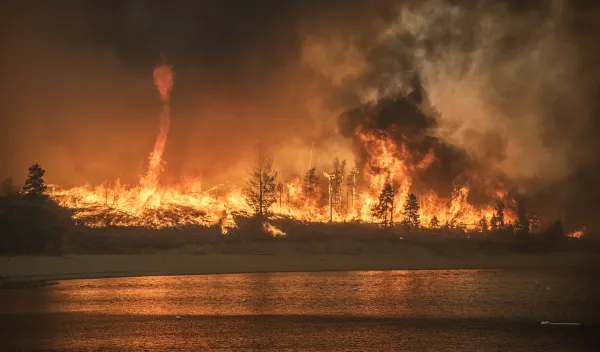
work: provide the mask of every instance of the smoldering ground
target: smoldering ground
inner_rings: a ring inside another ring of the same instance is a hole
[[[167,143],[164,182],[172,182],[184,175],[216,180],[241,178],[257,138],[272,147],[279,167],[294,175],[307,167],[311,146],[315,165],[325,168],[334,155],[350,158],[356,151],[340,116],[365,104],[373,111],[389,111],[380,107],[403,100],[413,90],[416,76],[428,100],[413,114],[393,113],[386,124],[373,126],[387,131],[393,125],[407,139],[423,141],[418,147],[437,146],[442,183],[447,184],[461,175],[488,180],[508,179],[521,194],[549,193],[559,209],[579,209],[569,216],[576,223],[587,223],[598,196],[593,176],[598,146],[595,139],[598,123],[597,25],[593,20],[599,6],[567,1],[269,1],[246,1],[101,2],[97,1],[26,2],[3,4],[2,38],[3,56],[3,115],[1,175],[22,179],[28,165],[39,161],[48,171],[48,181],[66,185],[99,183],[119,177],[133,183],[142,172],[157,131],[160,102],[152,84],[151,68],[164,56],[176,70],[172,102],[172,126]],[[367,124],[369,114],[353,119],[355,125]]]

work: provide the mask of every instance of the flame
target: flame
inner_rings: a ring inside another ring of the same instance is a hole
[[[86,185],[69,189],[51,188],[51,195],[61,206],[75,210],[73,217],[76,223],[91,227],[134,226],[159,229],[169,227],[198,226],[219,226],[223,235],[237,228],[236,216],[251,216],[252,210],[245,202],[241,187],[228,182],[203,190],[202,180],[188,180],[178,185],[161,185],[159,181],[164,161],[163,157],[170,125],[170,112],[169,99],[173,84],[173,72],[171,66],[163,65],[154,69],[154,81],[162,103],[160,118],[160,130],[151,153],[147,173],[141,176],[137,185],[124,186],[118,181],[95,186]],[[331,183],[334,175],[327,172],[322,173],[329,183],[329,190],[318,188],[309,194],[303,191],[303,177],[297,177],[282,181],[282,187],[278,187],[277,203],[270,208],[276,218],[288,218],[303,222],[373,222],[371,210],[385,184],[392,184],[394,192],[394,204],[392,212],[394,222],[398,223],[403,219],[404,204],[411,190],[415,173],[428,168],[436,159],[433,148],[422,156],[410,154],[405,140],[399,142],[383,131],[367,131],[358,129],[354,132],[368,153],[364,169],[353,175],[355,181],[358,174],[364,182],[360,191],[355,185],[346,187],[346,194],[335,198],[335,202],[343,202],[334,207]],[[468,202],[470,190],[467,186],[456,187],[449,199],[440,198],[433,190],[417,193],[420,207],[419,212],[422,227],[429,227],[434,217],[439,221],[440,226],[477,229],[482,218],[490,219],[495,211],[493,204],[483,207],[476,207]],[[275,236],[286,236],[283,231],[265,221],[264,230]],[[507,193],[503,188],[496,191],[495,199],[508,202]],[[505,215],[505,222],[514,221],[515,216],[507,209]]]
[[[580,237],[584,236],[586,228],[584,226],[582,229],[569,233],[567,236],[571,238],[582,238]]]
[[[284,237],[287,235],[283,231],[277,228],[268,222],[264,222],[263,225],[264,230],[269,233],[274,237]]]
[[[171,66],[164,65],[155,68],[153,76],[155,84],[160,95],[161,100],[163,104],[160,119],[160,129],[159,134],[155,142],[154,149],[149,158],[149,166],[147,174],[141,181],[141,183],[147,192],[156,189],[158,182],[159,175],[162,170],[162,156],[166,147],[167,137],[170,125],[170,113],[169,98],[173,83],[173,75]]]

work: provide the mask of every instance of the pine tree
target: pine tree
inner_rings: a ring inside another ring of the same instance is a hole
[[[29,173],[24,185],[23,190],[26,195],[34,196],[38,197],[43,196],[45,191],[46,191],[47,187],[43,178],[45,171],[37,163],[29,168]]]
[[[430,227],[435,229],[439,227],[440,223],[437,217],[437,216],[434,215],[430,222]]]
[[[420,225],[420,219],[419,210],[420,206],[414,193],[408,194],[408,196],[404,206],[404,213],[403,211],[404,218],[402,224],[409,228],[418,228]]]
[[[307,171],[303,177],[302,189],[304,197],[308,199],[312,198],[312,197],[315,193],[317,189],[317,185],[318,181],[316,174],[316,168],[314,167]]]
[[[392,218],[394,206],[394,192],[390,183],[386,183],[378,198],[378,202],[374,204],[371,210],[372,217],[376,219],[381,220],[384,227],[393,226],[393,218]]]
[[[498,230],[499,226],[499,223],[496,214],[492,214],[490,221],[490,226],[492,231],[494,231]]]
[[[528,236],[530,232],[530,227],[529,218],[527,214],[526,205],[524,199],[520,197],[517,201],[518,208],[517,209],[517,218],[514,225],[515,230],[518,235],[524,237]]]
[[[273,162],[272,158],[266,156],[259,150],[255,158],[251,163],[247,185],[244,191],[246,203],[253,209],[255,215],[262,220],[266,219],[270,214],[269,209],[277,200],[276,180],[277,172],[272,171],[272,166]]]
[[[503,202],[502,201],[498,201],[495,207],[495,215],[498,227],[503,228],[505,225],[504,212],[505,206]]]
[[[10,196],[14,194],[14,187],[13,180],[12,178],[9,178],[5,179],[2,185],[3,187],[3,191],[4,195],[9,196]]]

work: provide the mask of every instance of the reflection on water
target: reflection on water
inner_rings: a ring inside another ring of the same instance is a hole
[[[587,282],[582,282],[569,275],[560,276],[542,272],[525,272],[461,270],[457,271],[394,271],[372,272],[239,274],[192,276],[146,277],[62,281],[59,285],[36,290],[12,290],[3,294],[16,294],[6,298],[14,303],[0,306],[0,313],[33,313],[74,312],[116,315],[329,315],[343,316],[468,318],[485,317],[503,317],[534,319],[547,318],[552,312],[555,318],[565,319],[580,318],[581,311],[564,307],[576,307],[588,294]]]
[[[79,347],[99,347],[98,343],[147,346],[162,346],[167,341],[181,347],[182,339],[196,347],[206,343],[206,338],[197,337],[217,334],[225,339],[220,344],[245,345],[278,346],[282,340],[294,348],[294,334],[328,341],[328,348],[313,347],[317,350],[327,350],[349,341],[349,337],[338,329],[343,326],[354,334],[365,334],[363,342],[370,342],[376,334],[372,329],[391,329],[399,323],[404,331],[414,331],[407,338],[427,337],[418,331],[445,335],[447,326],[481,325],[485,321],[505,323],[514,322],[538,325],[541,320],[600,323],[597,287],[590,284],[591,275],[585,272],[474,270],[453,271],[406,271],[248,274],[100,279],[63,281],[59,285],[33,289],[4,290],[0,292],[0,316],[11,317],[15,324],[0,323],[0,327],[12,329],[14,334],[4,332],[18,343],[34,343],[36,335],[45,344],[65,347],[73,344],[73,336],[78,336]],[[474,338],[480,333],[470,328],[453,333],[468,333],[466,338]],[[19,341],[19,326],[30,330]],[[184,319],[178,323],[172,318],[180,314]],[[293,329],[282,333],[282,327]],[[309,343],[301,338],[296,343]]]

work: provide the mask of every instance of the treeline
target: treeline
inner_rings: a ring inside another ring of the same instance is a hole
[[[259,151],[250,165],[249,174],[244,192],[247,204],[254,210],[255,217],[265,219],[272,215],[271,207],[277,203],[290,203],[289,189],[285,190],[285,185],[277,180],[278,173],[273,168],[273,158]],[[347,161],[335,157],[331,173],[323,172],[328,181],[328,189],[327,193],[330,212],[330,220],[333,220],[333,212],[340,214],[354,208],[356,197],[358,174],[357,169],[347,170]],[[319,183],[320,179],[316,167],[310,167],[302,176],[301,183],[302,201],[309,203],[317,203],[324,200],[324,195]]]
[[[29,168],[29,173],[22,189],[17,189],[12,179],[8,179],[3,182],[3,191],[0,200],[0,254],[50,254],[55,255],[61,253],[63,236],[72,224],[70,213],[51,200],[45,193],[47,187],[43,178],[46,171],[36,164]]]
[[[347,161],[334,158],[332,165],[332,171],[323,173],[328,182],[328,188],[325,192],[320,185],[320,179],[315,167],[310,168],[303,174],[301,186],[303,201],[316,202],[325,201],[325,195],[328,199],[330,220],[333,220],[333,213],[340,214],[354,210],[358,184],[358,173],[357,169],[347,170]],[[421,228],[438,229],[449,229],[467,231],[469,226],[456,219],[448,220],[443,223],[434,215],[428,223],[422,223],[420,216],[420,205],[417,195],[410,193],[404,202],[402,211],[398,212],[396,208],[397,192],[395,184],[386,183],[378,196],[378,200],[370,209],[373,222],[381,224],[385,228],[393,227],[399,224],[408,230]],[[284,185],[277,181],[277,172],[273,170],[273,159],[259,151],[251,166],[245,194],[247,202],[254,210],[256,216],[263,219],[267,218],[273,213],[269,210],[274,204],[283,202]],[[475,224],[470,224],[469,230],[476,230],[486,233],[512,233],[524,237],[537,231],[540,223],[537,214],[528,213],[523,199],[517,199],[517,217],[515,221],[507,221],[505,217],[505,204],[501,201],[496,202],[493,213],[489,218],[484,216]],[[394,219],[395,214],[401,214],[401,219]],[[290,202],[288,195],[286,202]]]
[[[488,218],[484,216],[475,225],[476,230],[486,233],[490,232],[495,233],[513,233],[522,236],[526,236],[538,230],[540,222],[536,213],[528,214],[524,201],[521,199],[517,201],[517,217],[514,222],[506,221],[504,212],[506,208],[504,202],[498,200],[494,207],[494,213]],[[418,199],[414,193],[410,193],[404,203],[400,224],[408,229],[417,229],[421,227],[425,227],[433,229],[438,229],[442,228],[449,229],[467,230],[467,224],[453,220],[441,224],[437,216],[433,216],[428,224],[422,224],[420,217],[420,207]],[[385,227],[391,227],[395,225],[394,219],[395,209],[395,190],[391,183],[386,183],[378,198],[378,202],[372,206],[371,211],[372,217],[377,220]]]

